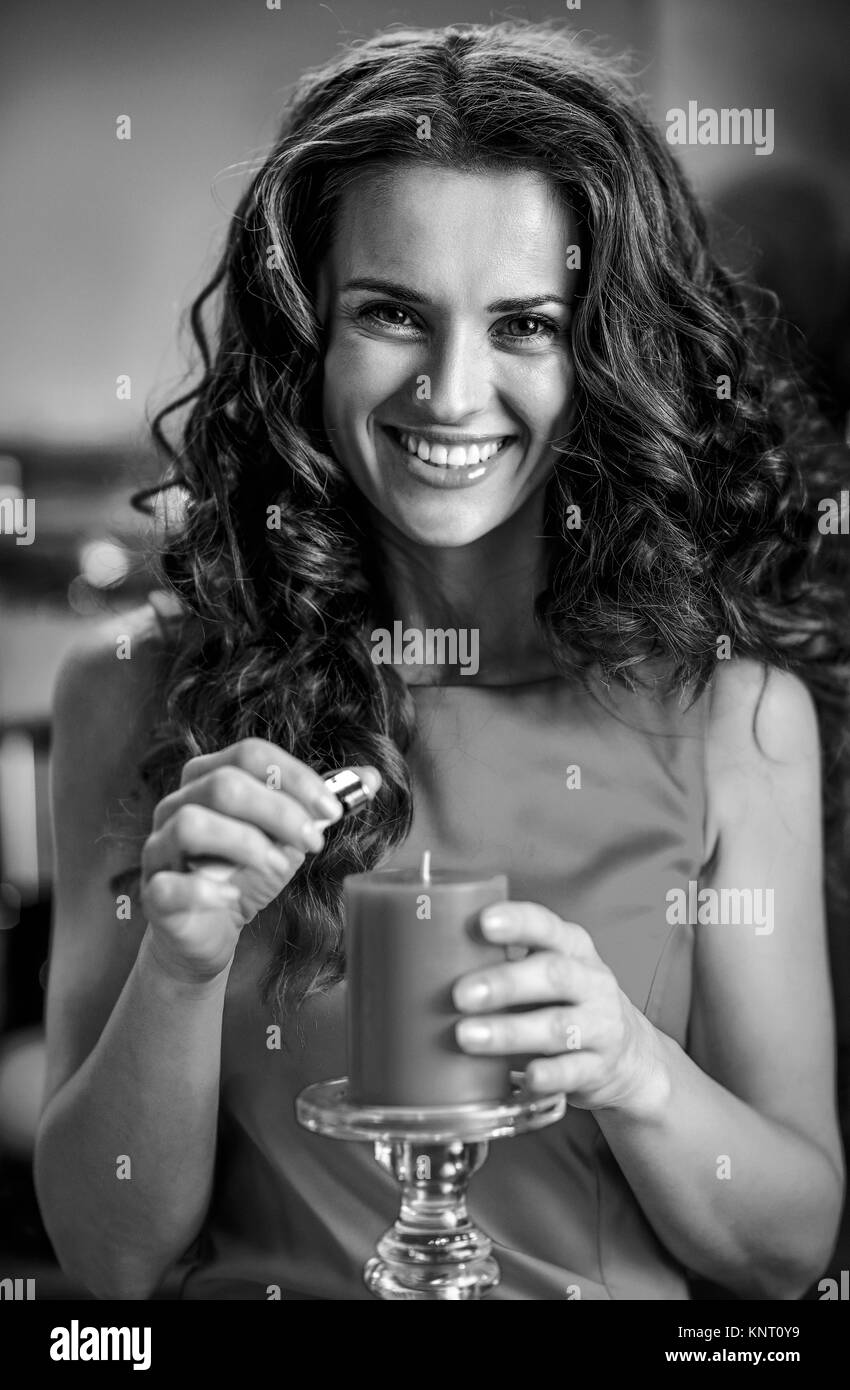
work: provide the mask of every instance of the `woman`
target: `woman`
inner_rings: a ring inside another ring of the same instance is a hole
[[[163,542],[160,595],[68,660],[57,688],[53,782],[58,896],[48,995],[48,1082],[37,1152],[37,1190],[60,1260],[100,1297],[147,1298],[177,1266],[184,1298],[366,1298],[360,1269],[395,1212],[396,1190],[364,1145],[330,1143],[297,1126],[292,1100],[306,1083],[345,1073],[341,879],[348,870],[415,863],[426,846],[444,867],[496,866],[509,874],[512,900],[481,919],[491,938],[526,950],[455,986],[460,1048],[524,1057],[531,1089],[569,1093],[567,1118],[543,1132],[495,1145],[472,1190],[472,1212],[497,1243],[503,1298],[688,1298],[690,1272],[749,1298],[798,1298],[823,1268],[836,1233],[844,1179],[834,1101],[833,1030],[824,929],[819,728],[830,761],[846,705],[841,594],[822,574],[803,471],[825,456],[802,416],[799,384],[769,371],[745,297],[709,253],[702,218],[667,148],[613,68],[548,28],[504,25],[390,33],[361,44],[299,82],[278,140],[239,205],[218,271],[192,311],[204,367],[183,434],[168,481],[185,489],[185,519]],[[476,670],[380,661],[379,633],[400,620],[405,630],[454,629],[478,640]],[[366,813],[329,829],[321,771],[357,766],[373,799]],[[771,912],[723,922],[728,893]],[[216,344],[203,324],[204,304],[222,290]],[[229,884],[203,872],[205,855],[236,866]],[[133,811],[135,837],[113,835],[117,807]],[[679,908],[699,884],[701,917]]]

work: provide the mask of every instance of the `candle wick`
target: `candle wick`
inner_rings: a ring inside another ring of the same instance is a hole
[[[431,852],[427,850],[423,852],[421,871],[421,875],[423,882],[430,883],[430,870]]]

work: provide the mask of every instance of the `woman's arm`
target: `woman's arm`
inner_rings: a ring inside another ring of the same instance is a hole
[[[117,661],[110,636],[74,651],[61,671],[54,702],[51,790],[55,848],[54,914],[46,1017],[48,1066],[44,1106],[36,1145],[35,1178],[43,1218],[63,1268],[102,1298],[147,1298],[199,1232],[209,1199],[215,1150],[222,1010],[227,971],[208,984],[180,983],[159,967],[137,901],[130,921],[119,917],[109,880],[123,860],[103,837],[107,808],[129,794],[143,730],[142,711],[153,672],[143,632],[135,630],[132,661]]]
[[[180,785],[151,808],[150,833],[140,836],[141,888],[131,921],[123,920],[109,886],[117,865],[103,833],[109,808],[130,794],[149,719],[148,698],[156,684],[156,665],[137,641],[132,662],[116,661],[110,637],[96,652],[72,658],[61,674],[55,706],[52,794],[56,856],[55,909],[47,1009],[48,1077],[36,1153],[36,1184],[45,1223],[64,1266],[102,1297],[146,1298],[198,1234],[210,1199],[216,1144],[222,1016],[226,984],[241,928],[279,895],[311,850],[318,852],[325,841],[314,819],[330,823],[342,812],[318,774],[268,741],[247,739],[184,764]],[[234,867],[226,882],[187,866],[192,859],[223,859]],[[373,793],[381,781],[375,769],[357,769]],[[266,777],[273,767],[280,776],[273,789]]]
[[[690,1268],[746,1297],[799,1298],[828,1262],[840,1220],[844,1175],[835,1101],[834,1027],[824,922],[819,741],[815,711],[804,685],[791,676],[771,672],[753,735],[753,721],[762,673],[754,663],[735,663],[718,671],[708,741],[709,814],[717,829],[714,870],[700,886],[773,889],[772,931],[739,924],[696,925],[693,998],[687,1055],[670,1039],[653,1028],[649,1064],[663,1080],[658,1098],[639,1119],[629,1107],[597,1110],[596,1119],[660,1238]]]
[[[685,1266],[747,1298],[798,1298],[824,1267],[835,1241],[843,1193],[843,1167],[835,1101],[834,1031],[824,923],[818,730],[812,700],[798,679],[772,671],[753,732],[762,669],[752,662],[735,662],[717,672],[706,750],[710,825],[717,829],[712,871],[700,888],[773,889],[773,920],[770,932],[740,923],[695,926],[694,990],[688,1053],[650,1024],[627,1000],[580,927],[561,921],[537,905],[506,904],[497,909],[509,924],[494,938],[539,948],[524,961],[485,972],[494,988],[486,1008],[551,999],[562,1006],[514,1017],[491,1015],[491,1039],[485,1048],[461,1043],[470,1050],[552,1054],[528,1068],[534,1089],[568,1091],[570,1102],[593,1110],[610,1147],[660,1239]],[[577,1028],[575,1051],[564,1051],[564,1028]],[[457,1007],[472,1009],[457,986]]]
[[[228,971],[208,984],[180,983],[165,973],[151,954],[147,935],[102,1035],[82,1065],[56,1092],[45,1108],[40,1125],[36,1155],[36,1186],[45,1223],[62,1267],[103,1299],[147,1299],[193,1241],[202,1225],[210,1199],[216,1146],[222,1010]]]

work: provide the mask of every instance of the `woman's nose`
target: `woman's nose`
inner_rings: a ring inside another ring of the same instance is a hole
[[[478,336],[461,329],[440,336],[434,343],[426,368],[430,381],[430,407],[433,417],[443,423],[457,422],[479,411],[488,404],[492,393],[492,367],[488,346],[481,343]]]

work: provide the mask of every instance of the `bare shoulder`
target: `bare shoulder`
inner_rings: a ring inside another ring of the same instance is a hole
[[[710,694],[708,735],[710,750],[721,763],[725,755],[744,756],[752,760],[778,760],[784,763],[798,761],[818,748],[818,727],[814,701],[805,683],[796,675],[748,658],[719,663]]]
[[[706,777],[709,821],[708,844],[714,846],[721,823],[739,825],[762,805],[766,810],[772,801],[783,804],[805,793],[807,801],[819,795],[820,745],[817,714],[814,701],[804,681],[796,675],[747,657],[719,663],[709,694],[706,742]]]
[[[130,611],[109,616],[84,632],[63,659],[58,672],[53,699],[54,793],[75,787],[78,811],[96,801],[102,809],[113,797],[137,790],[137,767],[159,717],[174,649],[167,630],[154,606],[149,601]]]
[[[129,699],[137,715],[154,696],[169,648],[161,620],[154,606],[149,601],[134,609],[107,617],[83,632],[66,655],[59,669],[55,691],[55,701],[73,713],[83,716],[86,721],[102,719],[105,726],[112,724],[120,709],[114,702],[119,695]]]

